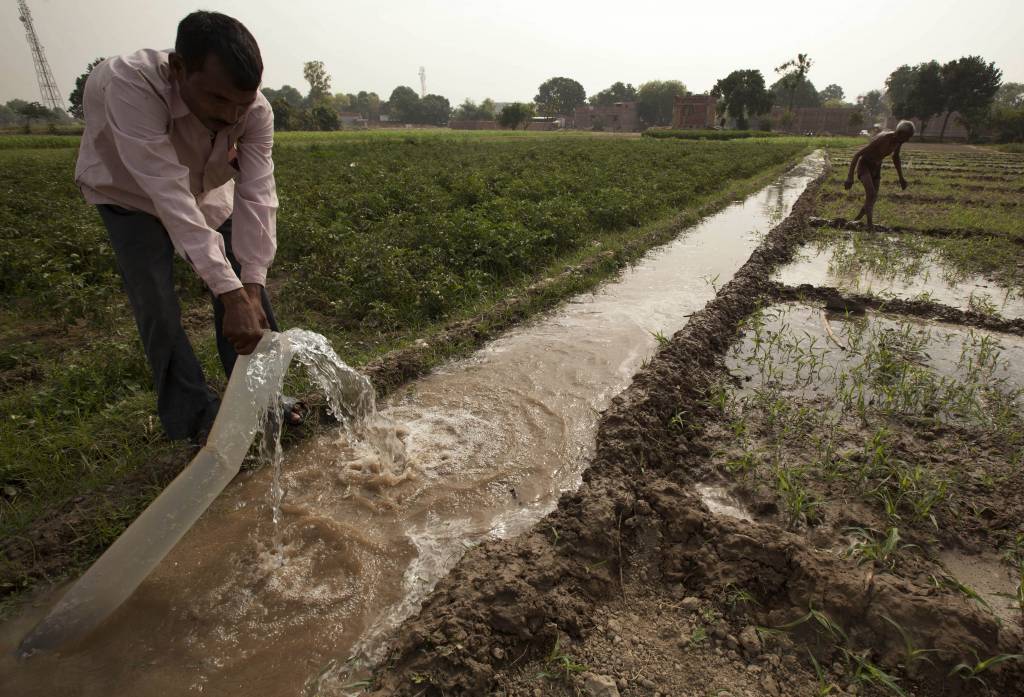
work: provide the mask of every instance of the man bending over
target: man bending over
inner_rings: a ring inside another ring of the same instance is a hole
[[[901,169],[900,148],[915,134],[915,128],[912,122],[905,120],[899,122],[895,131],[883,131],[876,136],[866,145],[855,153],[852,159],[847,179],[844,184],[845,189],[850,190],[854,183],[854,171],[863,185],[865,192],[865,202],[853,221],[858,221],[866,215],[868,229],[873,229],[873,209],[878,195],[882,163],[885,157],[891,155],[898,177],[899,184],[904,191],[908,185]]]
[[[276,250],[276,211],[278,203],[272,163],[273,115],[266,98],[258,91],[263,68],[259,47],[250,32],[236,19],[214,12],[193,12],[179,23],[174,51],[144,50],[103,61],[89,76],[84,93],[85,127],[74,177],[88,203],[95,204],[106,227],[153,376],[160,420],[169,438],[203,441],[217,412],[220,400],[207,383],[185,332],[173,280],[174,251],[186,259],[212,293],[218,352],[225,372],[229,376],[238,354],[252,353],[265,329],[278,330],[264,282]],[[289,406],[288,422],[297,422],[302,414]]]

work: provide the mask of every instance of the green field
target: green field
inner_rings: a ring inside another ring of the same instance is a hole
[[[595,284],[636,255],[622,252],[631,241],[647,240],[655,227],[665,240],[680,226],[752,190],[817,144],[805,139],[712,143],[570,135],[427,132],[281,134],[275,152],[280,200],[278,256],[268,281],[282,325],[306,327],[326,334],[344,358],[358,365],[461,318],[479,315],[528,284],[589,259],[606,259],[596,272],[556,285],[531,311],[541,310],[567,295]],[[23,537],[77,496],[90,503],[67,550],[68,570],[93,558],[159,490],[159,480],[141,491],[119,492],[117,483],[159,458],[186,459],[186,447],[164,441],[154,411],[148,371],[98,214],[83,202],[71,179],[76,154],[74,138],[38,136],[0,141],[0,320],[0,539]],[[208,298],[192,273],[182,265],[178,275],[186,325],[212,382],[222,384],[213,342]],[[38,577],[34,568],[0,557],[0,594],[19,591]],[[434,346],[435,363],[472,346]]]

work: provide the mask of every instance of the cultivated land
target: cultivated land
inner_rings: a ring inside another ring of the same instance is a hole
[[[275,156],[281,202],[278,257],[269,281],[282,326],[303,326],[327,335],[341,356],[366,369],[382,393],[455,354],[468,351],[511,324],[601,280],[701,216],[757,188],[819,143],[788,138],[730,143],[695,143],[570,135],[426,132],[279,135]],[[0,559],[0,596],[14,597],[41,579],[55,580],[89,563],[188,461],[190,449],[164,441],[155,418],[148,373],[104,231],[94,210],[83,202],[72,181],[77,139],[68,136],[0,138]],[[183,266],[178,276],[186,326],[211,381],[221,382],[212,336],[209,302],[195,276]]]
[[[520,538],[486,543],[470,551],[398,634],[394,649],[372,685],[382,695],[901,695],[1020,694],[1024,679],[1024,422],[1024,320],[1014,300],[1024,289],[1020,196],[1024,157],[983,149],[911,146],[905,150],[910,188],[901,194],[887,165],[875,221],[887,227],[871,233],[837,218],[857,211],[859,190],[842,192],[851,149],[832,149],[833,168],[766,239],[729,285],[666,344],[602,417],[596,454],[579,491],[563,496],[557,510]]]

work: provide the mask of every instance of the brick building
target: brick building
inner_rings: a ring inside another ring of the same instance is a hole
[[[925,132],[922,133],[920,120],[916,118],[910,120],[915,124],[915,139],[919,139],[922,135],[926,140],[938,140],[946,114],[945,112],[931,116],[927,122]],[[955,141],[966,141],[969,136],[968,129],[961,123],[959,112],[953,112],[950,116],[945,129],[944,140]],[[890,130],[895,128],[899,120],[893,117],[889,117],[886,122],[885,127]]]
[[[830,107],[798,107],[793,109],[791,116],[782,106],[774,106],[771,112],[772,129],[793,133],[807,133],[841,135],[856,135],[869,126],[861,108],[854,106]]]
[[[574,116],[574,128],[584,130],[623,132],[632,132],[641,130],[641,125],[636,102],[619,102],[608,106],[582,106],[576,108]]]
[[[710,95],[688,95],[684,96],[676,96],[673,107],[672,129],[706,129],[715,128],[716,120],[717,99]]]

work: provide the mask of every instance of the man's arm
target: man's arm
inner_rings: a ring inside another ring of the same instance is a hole
[[[901,165],[900,149],[902,144],[898,144],[892,154],[892,160],[895,168],[898,175],[898,179],[901,189],[905,190],[907,188],[908,184],[904,176]]]
[[[854,173],[857,165],[864,153],[870,146],[871,145],[865,146],[858,150],[852,157],[847,178],[844,184],[844,188],[848,190],[853,187],[854,179]]]
[[[276,213],[278,205],[272,157],[273,137],[273,113],[264,100],[260,100],[247,116],[245,130],[237,144],[239,173],[236,179],[232,220],[232,244],[234,253],[241,266],[241,282],[246,285],[265,286],[267,270],[274,258],[276,250]]]
[[[165,104],[144,84],[138,84],[126,78],[115,76],[107,88],[105,102],[108,122],[121,161],[140,187],[152,201],[157,214],[169,235],[213,293],[225,302],[224,334],[240,354],[250,353],[259,341],[266,321],[261,306],[251,302],[226,258],[222,237],[208,226],[189,188],[189,169],[180,163],[168,134],[169,118]]]

